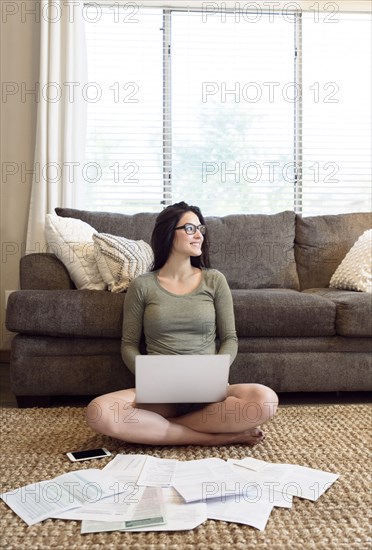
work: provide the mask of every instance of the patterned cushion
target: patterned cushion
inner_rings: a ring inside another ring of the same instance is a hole
[[[330,287],[347,290],[353,290],[372,293],[372,229],[364,232],[359,238],[351,249],[347,254],[333,275],[330,282]]]
[[[150,245],[142,240],[136,241],[104,233],[92,235],[96,249],[96,260],[99,271],[109,290],[115,293],[122,292],[126,290],[133,279],[149,270],[153,261],[153,253]]]
[[[91,226],[83,221],[78,219],[68,218],[63,218],[53,214],[46,215],[45,229],[45,233],[47,245],[47,252],[54,253],[67,269],[72,280],[75,284],[76,288],[88,290],[102,290],[107,287],[100,274],[96,264],[94,244],[92,238],[93,234],[96,230]]]

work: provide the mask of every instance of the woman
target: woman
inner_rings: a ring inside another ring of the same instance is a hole
[[[218,353],[229,354],[232,363],[237,353],[237,342],[231,293],[223,273],[209,268],[208,243],[205,222],[199,208],[181,202],[165,208],[157,218],[151,242],[154,253],[154,264],[151,272],[138,277],[130,283],[125,301],[122,345],[121,350],[124,363],[134,373],[135,356],[140,354],[139,345],[143,330],[145,335],[147,353],[168,354],[204,354],[216,353],[216,335],[220,341]],[[94,399],[89,405],[87,411],[87,422],[93,430],[128,442],[155,445],[216,445],[238,443],[254,445],[265,438],[258,426],[270,419],[275,413],[278,403],[277,395],[270,388],[257,384],[229,384],[227,398],[220,403],[200,404],[136,404],[135,388],[114,392]]]

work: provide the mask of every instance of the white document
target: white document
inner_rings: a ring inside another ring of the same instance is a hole
[[[55,519],[73,520],[112,521],[130,521],[133,515],[133,511],[142,498],[146,487],[140,487],[132,482],[125,482],[126,491],[118,495],[104,498],[96,502],[86,504],[78,508],[76,508],[51,516]]]
[[[205,503],[196,503],[186,504],[183,500],[173,488],[164,488],[162,489],[165,500],[166,512],[166,517],[167,519],[165,524],[152,527],[136,528],[131,529],[131,531],[180,531],[193,529],[207,520],[207,508]]]
[[[207,508],[205,503],[198,503],[186,504],[173,488],[164,488],[162,490],[165,502],[166,514],[166,523],[160,525],[156,525],[136,527],[129,529],[125,529],[122,523],[118,522],[114,523],[110,523],[110,530],[128,530],[136,532],[149,531],[180,531],[193,529],[207,520]],[[82,533],[102,532],[107,530],[107,523],[94,521],[84,521],[82,527]]]
[[[172,485],[173,478],[176,467],[178,461],[175,459],[163,459],[151,456],[147,456],[146,460],[137,481],[138,485],[157,487],[168,487]]]
[[[211,459],[204,459],[188,461],[179,461],[176,467],[175,473],[172,485],[183,498],[185,502],[203,501],[203,494],[206,484],[218,483],[218,478],[213,471],[213,465],[217,466],[220,462],[225,463],[222,459],[215,458]]]
[[[88,502],[95,502],[107,496],[112,496],[121,492],[120,485],[116,479],[98,469],[85,469],[64,474],[53,479],[31,484],[0,495],[7,505],[30,526],[42,521],[64,511],[81,506]]]
[[[222,464],[226,464],[224,460],[217,458],[209,458],[205,459],[201,459],[188,461],[178,461],[176,467],[173,480],[173,487],[175,484],[182,485],[187,485],[201,482],[214,481],[218,479],[214,472],[214,468],[216,468]]]
[[[290,508],[292,507],[293,497],[286,492],[284,495],[281,489],[282,485],[278,480],[273,481],[272,476],[244,468],[236,465],[234,460],[228,458],[228,462],[233,469],[237,469],[247,482],[246,491],[247,499],[253,501],[257,501],[263,498],[267,500],[276,507]]]
[[[315,501],[338,479],[339,474],[332,473],[292,464],[278,464],[261,461],[248,457],[244,459],[235,461],[233,463],[252,472],[251,479],[259,480],[272,485],[276,491],[282,492],[283,496],[287,494],[310,500]]]
[[[266,525],[273,507],[269,500],[262,498],[256,502],[249,501],[242,496],[231,496],[225,499],[213,499],[207,501],[207,514],[209,519],[220,520],[248,525],[256,528],[260,530],[264,529]]]
[[[113,476],[119,481],[124,483],[129,482],[133,482],[137,484],[137,481],[148,456],[144,455],[131,454],[129,455],[119,454],[102,469],[106,472]]]
[[[154,526],[165,523],[166,519],[166,513],[164,499],[161,488],[153,487],[144,487],[140,499],[129,511],[127,519],[123,521],[101,521],[84,520],[82,523],[81,532],[83,534],[97,532],[124,530],[131,530],[137,528],[140,530],[145,527],[149,527],[149,530],[153,530]]]
[[[240,473],[238,468],[235,469],[225,461],[221,459],[205,459],[202,461],[195,461],[201,463],[194,465],[190,461],[189,466],[177,467],[175,478],[173,486],[186,502],[194,502],[199,501],[204,502],[210,499],[223,498],[233,495],[238,495],[246,493],[249,489],[246,479]],[[189,480],[189,474],[194,470],[194,475],[193,480]]]

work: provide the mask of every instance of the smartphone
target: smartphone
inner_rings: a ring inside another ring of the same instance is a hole
[[[73,462],[93,459],[98,458],[103,458],[112,455],[107,449],[103,448],[98,448],[96,449],[79,451],[75,451],[66,453],[67,457]]]

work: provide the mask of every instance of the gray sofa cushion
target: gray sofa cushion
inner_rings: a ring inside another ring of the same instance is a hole
[[[294,257],[295,213],[287,211],[273,215],[231,215],[223,217],[210,217],[206,219],[208,227],[210,242],[210,256],[212,266],[224,273],[232,289],[284,288],[293,289],[299,289],[299,284]]]
[[[229,380],[230,384],[245,382],[252,382],[267,385],[277,392],[322,392],[345,391],[369,391],[371,387],[371,363],[370,356],[366,353],[321,352],[307,353],[300,352],[290,353],[261,353],[238,354],[238,355],[231,369]],[[287,428],[292,432],[297,431],[294,423]],[[299,419],[304,417],[300,407],[298,411]],[[289,548],[293,547],[289,544],[282,547]],[[329,426],[331,430],[331,417]],[[317,414],[315,409],[313,414]]]
[[[311,295],[325,298],[333,302],[336,306],[336,330],[338,335],[353,337],[372,337],[372,295],[367,293],[341,290],[330,288],[321,289],[309,289],[303,292]]]
[[[325,299],[320,296],[311,296],[291,290],[277,289],[267,290],[232,290],[237,332],[239,338],[244,337],[301,337],[333,336],[335,332],[335,326],[336,306],[332,301]]]
[[[89,224],[100,233],[107,233],[119,236],[123,236],[129,239],[138,240],[142,239],[149,243],[151,238],[151,234],[154,226],[157,213],[140,213],[132,215],[116,213],[100,212],[87,211],[68,208],[58,208],[54,209],[58,216],[79,219]]]
[[[221,217],[206,217],[210,244],[210,252],[211,266],[224,273],[231,288],[279,288],[300,289],[294,256],[295,212],[287,211],[274,215],[232,215]],[[130,239],[150,241],[152,231],[157,214],[149,213],[130,215],[99,212],[92,212],[63,208],[56,208],[56,213],[60,216],[78,218],[88,223],[98,231],[124,236]]]
[[[327,288],[334,272],[360,235],[372,226],[372,213],[352,213],[346,214],[305,217],[297,216],[296,222],[295,255],[300,285],[301,289],[314,288]]]

